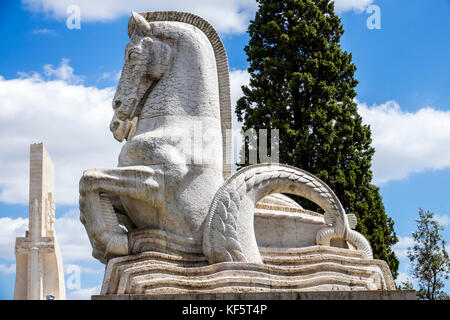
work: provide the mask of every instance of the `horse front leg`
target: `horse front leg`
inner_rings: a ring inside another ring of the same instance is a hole
[[[117,216],[108,198],[101,195],[104,193],[146,201],[152,203],[156,203],[161,196],[163,179],[162,176],[162,171],[145,166],[135,166],[131,167],[98,169],[91,169],[84,172],[80,182],[80,220],[84,225],[88,234],[93,250],[93,256],[97,259],[104,263],[113,257],[128,254],[128,240],[126,232],[119,224]]]

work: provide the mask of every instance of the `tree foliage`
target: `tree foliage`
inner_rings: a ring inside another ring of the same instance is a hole
[[[330,185],[341,201],[347,213],[355,213],[358,218],[357,230],[367,237],[372,246],[375,258],[385,260],[396,278],[398,267],[398,260],[391,248],[398,240],[393,228],[394,223],[386,214],[378,188],[372,184],[371,162],[374,150],[371,146],[371,128],[363,124],[355,102],[357,81],[354,77],[356,67],[352,62],[352,56],[340,48],[340,39],[344,31],[339,18],[334,11],[334,3],[327,0],[282,0],[278,1],[258,0],[259,8],[249,27],[250,40],[244,51],[248,56],[250,79],[249,86],[242,87],[244,95],[237,103],[236,112],[238,119],[243,122],[243,130],[279,128],[279,161],[311,172]],[[308,209],[318,209],[310,203],[301,202]]]
[[[408,248],[408,257],[411,263],[411,274],[418,282],[419,289],[418,294],[419,299],[428,300],[434,300],[449,299],[448,295],[442,291],[444,284],[443,280],[448,279],[450,272],[450,263],[448,254],[446,250],[446,243],[442,238],[440,233],[445,228],[433,219],[434,213],[420,209],[418,219],[416,219],[417,225],[417,231],[413,232],[412,235],[415,243],[412,247]]]

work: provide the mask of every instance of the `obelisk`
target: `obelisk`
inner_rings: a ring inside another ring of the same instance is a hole
[[[29,197],[29,225],[25,237],[16,238],[15,252],[16,256],[16,275],[14,299],[23,300],[65,299],[64,275],[61,254],[56,240],[54,226],[55,217],[54,192],[54,165],[44,146],[40,143],[30,145],[30,174]]]

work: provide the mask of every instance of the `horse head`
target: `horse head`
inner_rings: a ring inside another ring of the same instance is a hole
[[[110,129],[117,140],[121,143],[124,139],[128,140],[135,134],[137,119],[145,101],[152,90],[156,85],[169,71],[173,57],[171,46],[167,43],[162,41],[156,37],[152,36],[152,26],[139,13],[133,12],[130,20],[129,35],[130,39],[125,51],[125,61],[121,76],[112,104],[114,111],[114,115],[110,125]]]

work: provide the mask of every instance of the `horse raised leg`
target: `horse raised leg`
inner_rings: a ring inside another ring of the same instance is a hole
[[[134,166],[128,167],[97,169],[86,170],[83,175],[80,181],[80,221],[84,224],[93,248],[93,256],[101,261],[105,263],[112,257],[128,254],[128,242],[126,231],[120,227],[117,217],[111,204],[108,198],[102,197],[102,193],[112,194],[118,196],[145,201],[156,204],[158,198],[160,198],[163,191],[164,178],[161,170],[152,168],[148,166]]]

